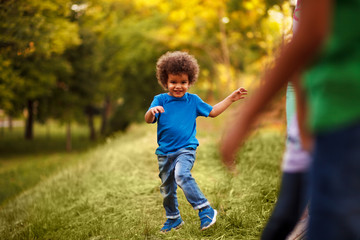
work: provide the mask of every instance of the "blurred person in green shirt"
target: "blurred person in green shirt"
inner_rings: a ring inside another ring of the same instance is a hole
[[[265,83],[249,101],[245,108],[241,110],[241,116],[236,117],[236,123],[224,137],[221,146],[221,152],[224,164],[232,170],[236,167],[234,163],[234,156],[238,148],[248,134],[249,126],[266,104],[293,76],[299,72],[303,74],[303,81],[295,83],[299,100],[298,114],[303,146],[312,152],[313,162],[310,168],[310,175],[309,179],[310,187],[310,219],[307,239],[324,239],[329,240],[360,239],[360,67],[360,32],[353,26],[360,21],[360,0],[303,0],[299,28],[291,42],[285,46],[273,69],[264,76]],[[307,136],[309,131],[314,137],[314,145]]]

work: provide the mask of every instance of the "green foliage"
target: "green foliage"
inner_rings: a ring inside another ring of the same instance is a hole
[[[78,36],[78,26],[69,20],[70,9],[65,7],[70,5],[71,1],[67,0],[47,1],[1,1],[0,6],[0,52],[2,56],[0,64],[7,63],[8,76],[0,76],[0,83],[9,81],[8,77],[11,76],[10,81],[14,79],[12,76],[18,77],[14,87],[8,84],[6,91],[13,96],[10,100],[4,95],[0,95],[0,101],[9,106],[4,109],[10,116],[14,112],[21,112],[26,102],[29,101],[33,102],[40,99],[49,98],[56,87],[56,83],[61,76],[59,69],[66,64],[64,59],[60,57],[66,49],[72,46],[80,44],[80,40]],[[29,115],[33,115],[30,111]]]
[[[46,1],[18,1],[10,0],[8,1],[1,1],[0,10],[0,22],[1,36],[0,34],[1,51],[5,51],[13,55],[21,55],[26,56],[34,53],[47,56],[50,56],[55,53],[62,53],[69,46],[79,44],[79,39],[77,35],[77,26],[66,19],[71,10],[62,6],[68,6],[72,2],[68,0]]]
[[[121,21],[119,28],[112,33],[112,37],[118,40],[121,47],[112,57],[110,63],[118,65],[108,69],[116,69],[119,80],[116,87],[121,90],[120,94],[121,98],[121,102],[115,112],[111,120],[111,131],[124,130],[132,122],[142,121],[144,115],[152,100],[154,95],[162,91],[155,77],[155,65],[158,57],[166,51],[166,47],[153,39],[152,30],[156,29],[160,26],[159,18],[155,16],[151,18],[138,20],[138,16],[133,16],[128,19]],[[116,77],[114,73],[112,76]]]
[[[277,133],[258,133],[246,144],[238,159],[240,174],[234,178],[227,174],[220,163],[216,144],[219,134],[218,127],[203,123],[212,120],[204,119],[199,123],[200,127],[198,133],[200,144],[195,165],[192,172],[201,189],[212,204],[220,212],[215,226],[203,232],[198,229],[200,224],[197,214],[186,200],[180,189],[178,191],[180,211],[186,224],[178,231],[173,231],[165,235],[158,232],[165,218],[159,187],[158,168],[154,151],[156,147],[156,127],[152,125],[142,125],[134,126],[125,134],[120,134],[108,139],[102,146],[80,155],[67,155],[65,160],[74,163],[60,167],[50,175],[43,175],[42,181],[5,204],[0,209],[0,239],[151,239],[258,239],[276,199],[280,173],[279,163],[283,148],[283,137]],[[41,164],[39,160],[29,160],[29,168],[18,169],[19,176],[22,170],[31,172],[30,167],[42,166],[45,172],[53,167],[44,164],[47,160],[56,164],[64,155],[48,155]]]
[[[0,109],[4,110],[12,116],[16,115],[16,110],[18,110],[16,107],[19,101],[18,101],[16,93],[18,88],[22,88],[24,84],[24,79],[21,78],[18,73],[11,68],[11,61],[7,60],[0,56]]]

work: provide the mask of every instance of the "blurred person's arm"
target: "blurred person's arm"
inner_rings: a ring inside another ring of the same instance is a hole
[[[235,168],[234,160],[236,151],[248,135],[249,128],[261,111],[265,106],[293,76],[296,72],[302,72],[318,52],[328,35],[330,27],[333,1],[329,0],[319,0],[315,1],[309,0],[303,0],[301,14],[298,31],[294,36],[291,42],[285,46],[280,56],[277,60],[273,69],[268,72],[264,77],[264,83],[249,100],[244,108],[239,110],[234,120],[236,122],[228,129],[223,138],[221,144],[221,154],[223,163],[231,170]]]

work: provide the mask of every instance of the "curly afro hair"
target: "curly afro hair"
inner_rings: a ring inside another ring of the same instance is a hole
[[[176,51],[174,52],[168,52],[161,56],[158,60],[156,66],[156,76],[160,85],[166,90],[167,90],[168,75],[171,74],[175,75],[186,74],[188,75],[189,85],[193,85],[197,80],[199,72],[199,66],[195,57],[186,52]]]

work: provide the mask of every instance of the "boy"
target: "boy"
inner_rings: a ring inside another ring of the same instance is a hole
[[[145,120],[148,124],[157,122],[158,126],[157,131],[157,141],[159,146],[156,150],[156,154],[158,158],[159,170],[162,183],[160,190],[164,198],[163,203],[166,213],[167,220],[161,230],[161,232],[167,232],[171,230],[180,228],[184,223],[180,216],[176,192],[178,186],[182,189],[188,201],[195,210],[199,210],[199,215],[201,223],[201,230],[207,229],[216,222],[217,211],[213,209],[208,201],[200,190],[190,172],[193,166],[195,159],[196,149],[199,143],[196,137],[196,119],[198,116],[211,117],[216,117],[224,111],[234,102],[243,98],[247,91],[243,88],[238,89],[213,107],[203,101],[196,95],[187,92],[190,86],[192,86],[197,80],[199,69],[198,63],[194,57],[185,52],[168,52],[159,58],[156,67],[157,70],[156,75],[159,83],[168,93],[158,94],[154,99],[145,115]]]
[[[223,161],[230,169],[234,168],[234,154],[246,135],[248,127],[263,107],[280,88],[297,72],[305,73],[302,83],[305,88],[306,99],[306,105],[300,100],[301,105],[298,109],[299,117],[299,127],[303,134],[304,114],[314,136],[313,155],[312,164],[310,168],[310,206],[309,211],[310,219],[307,239],[311,240],[324,239],[331,240],[354,239],[360,239],[360,147],[360,70],[358,66],[360,61],[360,32],[351,28],[352,24],[360,21],[360,0],[302,0],[302,7],[299,27],[291,43],[287,45],[278,59],[274,69],[265,75],[265,83],[247,104],[246,109],[242,109],[243,118],[237,118],[236,124],[226,136],[222,143],[222,149]],[[303,108],[309,112],[300,112]],[[299,91],[301,100],[303,92]],[[304,147],[309,146],[302,141]]]

